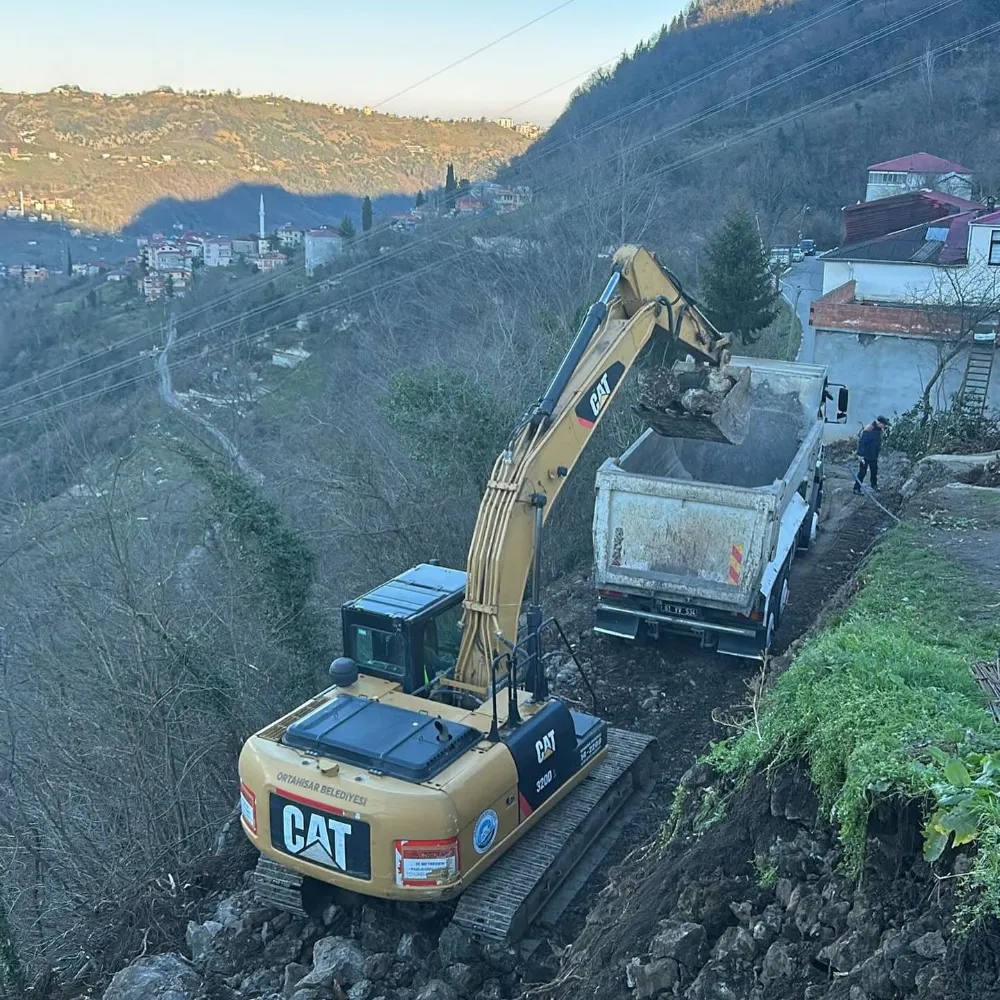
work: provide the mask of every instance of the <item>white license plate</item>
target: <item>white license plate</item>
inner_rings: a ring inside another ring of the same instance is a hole
[[[663,613],[677,617],[698,618],[698,609],[693,607],[668,604],[662,605]]]

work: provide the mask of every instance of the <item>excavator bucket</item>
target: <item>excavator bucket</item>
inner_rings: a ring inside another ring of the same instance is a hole
[[[750,368],[726,366],[715,368],[683,361],[670,368],[658,367],[640,372],[638,378],[638,401],[634,409],[656,433],[666,437],[693,439],[740,445],[746,435],[750,418]]]

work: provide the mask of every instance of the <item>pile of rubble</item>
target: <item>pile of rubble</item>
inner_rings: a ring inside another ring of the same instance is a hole
[[[250,887],[217,901],[207,920],[187,925],[187,954],[171,953],[143,957],[116,974],[104,994],[104,1000],[377,1000],[501,1000],[519,993],[514,952],[501,946],[477,946],[448,921],[447,908],[362,903],[329,906],[320,919],[303,919],[257,904]]]
[[[954,924],[955,886],[970,866],[968,856],[954,852],[951,881],[938,882],[935,897],[929,900],[926,887],[934,882],[911,833],[918,828],[908,810],[873,817],[869,864],[861,883],[842,874],[842,853],[831,831],[816,828],[817,803],[806,774],[789,768],[769,787],[758,777],[727,806],[727,815],[699,836],[693,832],[703,811],[693,807],[676,839],[653,864],[638,862],[635,875],[623,871],[620,885],[610,887],[565,960],[552,995],[563,1000],[584,996],[605,1000],[682,997],[686,1000],[954,1000],[992,995],[1000,969],[1000,936],[994,926],[963,937]],[[712,802],[712,772],[700,764],[688,776],[689,799],[707,806]]]

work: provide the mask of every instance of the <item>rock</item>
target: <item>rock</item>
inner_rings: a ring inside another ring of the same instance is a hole
[[[739,896],[745,887],[726,878],[720,872],[705,884],[693,883],[685,887],[678,899],[676,908],[671,915],[674,919],[670,922],[687,921],[703,925],[709,938],[718,937],[732,922],[732,914],[729,904],[732,899]]]
[[[868,1000],[867,996],[861,988],[855,985],[850,988],[849,1000]]]
[[[193,921],[188,922],[186,933],[186,941],[193,960],[197,965],[204,965],[213,946],[214,939],[223,929],[223,924],[213,919],[200,924]]]
[[[881,952],[876,954],[861,963],[860,972],[861,985],[871,1000],[892,1000],[896,995],[896,989],[890,977],[891,965]]]
[[[421,932],[408,932],[403,934],[396,949],[396,953],[399,957],[413,959],[419,962],[426,958],[433,949],[430,939]]]
[[[293,930],[289,929],[268,942],[264,949],[263,955],[264,961],[273,966],[282,966],[298,960],[301,956],[303,944],[302,940]]]
[[[485,942],[482,948],[482,960],[493,970],[503,975],[512,973],[517,966],[517,956],[511,948],[499,942]]]
[[[944,970],[934,965],[928,965],[918,970],[915,978],[917,995],[922,1000],[942,1000],[949,996],[947,978]]]
[[[334,928],[338,930],[346,930],[349,925],[350,920],[350,916],[344,908],[336,904],[330,904],[323,910],[322,917],[323,926],[327,928]]]
[[[775,904],[770,904],[765,909],[758,920],[754,921],[751,926],[751,932],[759,950],[766,950],[780,933],[782,925],[782,908]]]
[[[386,979],[389,975],[392,969],[394,961],[394,956],[386,953],[380,953],[366,957],[364,967],[364,978],[377,982]]]
[[[630,959],[625,966],[625,972],[626,984],[629,989],[635,989],[636,985],[636,975],[637,971],[643,964],[640,958],[636,956]]]
[[[673,958],[663,958],[637,967],[634,971],[636,1000],[647,1000],[671,989],[679,981],[680,975],[678,963]]]
[[[350,939],[339,937],[325,937],[316,942],[313,949],[313,968],[301,982],[300,986],[305,988],[328,987],[335,983],[348,987],[364,979],[365,957],[360,948]]]
[[[220,923],[227,930],[241,931],[250,927],[246,919],[246,915],[251,905],[252,895],[240,894],[223,899],[217,906],[213,921]]]
[[[417,993],[416,1000],[458,1000],[458,995],[453,987],[441,980],[436,979],[432,979]]]
[[[942,934],[939,930],[924,934],[912,942],[910,948],[920,956],[927,959],[937,959],[944,958],[947,952],[947,947]]]
[[[464,963],[455,963],[445,967],[444,978],[457,992],[461,997],[472,997],[482,984],[483,978],[481,970],[478,966]]]
[[[788,946],[781,942],[775,942],[768,949],[763,961],[761,973],[765,983],[779,980],[793,978],[795,967]]]
[[[300,983],[309,972],[309,968],[299,963],[290,963],[285,966],[284,973],[282,991],[284,996],[289,997],[294,993]]]
[[[494,978],[484,980],[483,985],[476,997],[476,1000],[501,1000],[503,994],[500,981]]]
[[[708,956],[707,934],[703,925],[688,922],[665,921],[660,924],[663,929],[651,940],[650,953],[653,960],[672,958],[692,973],[704,964]]]
[[[303,988],[295,991],[292,995],[291,1000],[330,1000],[331,997],[335,997],[339,1000],[343,1000],[343,993],[337,990],[314,988]]]
[[[772,816],[786,819],[792,822],[810,822],[816,817],[817,800],[807,775],[797,768],[787,768],[775,778],[770,799],[770,809]]]
[[[708,763],[703,761],[698,761],[690,768],[685,772],[680,781],[680,785],[694,789],[706,787],[712,783],[716,776],[714,771]]]
[[[783,907],[787,909],[789,906],[795,884],[787,877],[777,878],[775,889],[775,897],[778,903]]]
[[[140,958],[114,976],[103,995],[103,1000],[192,1000],[201,988],[201,978],[179,954],[169,953]]]
[[[923,964],[919,958],[909,953],[904,953],[895,959],[890,974],[890,978],[897,988],[905,995],[913,992],[916,987],[916,974]]]
[[[471,936],[454,924],[448,924],[440,934],[437,947],[441,957],[442,963],[446,966],[458,963],[471,963],[479,960],[479,952]]]
[[[717,966],[710,963],[703,968],[696,979],[683,995],[688,1000],[747,1000],[749,992],[750,982],[733,983],[730,973],[725,965]]]
[[[844,973],[849,972],[865,959],[870,956],[873,948],[873,939],[870,933],[863,930],[852,930],[843,935],[831,944],[820,950],[817,957],[820,962],[828,966],[835,971]]]
[[[347,1000],[372,1000],[376,989],[375,984],[371,981],[366,979],[362,979],[349,988],[346,995]]]
[[[900,930],[892,929],[883,934],[879,950],[888,960],[893,961],[901,955],[907,953],[907,938],[905,933]]]
[[[756,951],[756,944],[752,935],[745,927],[730,927],[723,933],[712,950],[712,957],[718,961],[752,962]]]

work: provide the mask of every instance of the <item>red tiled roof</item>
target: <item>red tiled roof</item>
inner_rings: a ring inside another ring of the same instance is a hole
[[[874,164],[868,167],[868,171],[894,171],[924,173],[946,173],[953,172],[961,174],[972,174],[971,170],[957,163],[940,158],[924,152],[919,152],[902,157]]]

